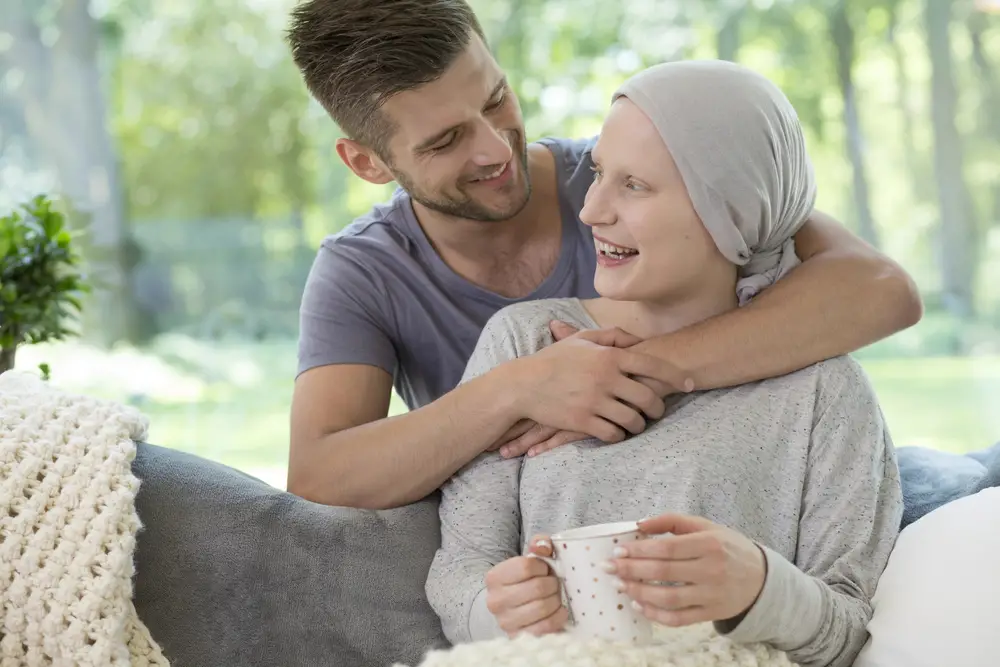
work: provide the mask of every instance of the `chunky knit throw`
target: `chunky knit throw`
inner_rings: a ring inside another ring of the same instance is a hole
[[[168,665],[161,651],[137,616],[132,600],[133,554],[140,525],[134,502],[139,483],[131,471],[136,441],[145,437],[147,421],[139,412],[118,404],[59,391],[32,375],[10,372],[0,375],[0,667]]]
[[[430,651],[419,667],[722,667],[795,667],[785,653],[761,644],[740,645],[718,635],[710,622],[678,629],[655,626],[654,641],[645,647],[596,639],[581,639],[566,633],[547,635],[542,637],[522,636],[512,640],[503,638],[457,645],[449,649]]]

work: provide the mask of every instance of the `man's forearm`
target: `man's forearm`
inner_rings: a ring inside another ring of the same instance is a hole
[[[326,436],[316,447],[310,466],[325,471],[309,488],[295,491],[299,495],[316,503],[371,509],[389,509],[417,501],[435,490],[459,469],[495,442],[520,418],[511,399],[514,393],[497,390],[502,370],[498,369],[461,385],[432,403],[402,415],[386,418]]]
[[[732,386],[786,374],[838,355],[850,353],[913,325],[920,318],[920,303],[912,282],[903,271],[874,252],[827,252],[813,256],[771,287],[759,294],[751,304],[670,334],[641,342],[635,349],[662,357],[691,374],[697,390]]]

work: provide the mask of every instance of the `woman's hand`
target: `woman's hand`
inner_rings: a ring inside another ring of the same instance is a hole
[[[487,573],[485,581],[487,588],[487,608],[496,618],[501,628],[511,637],[521,633],[540,635],[562,632],[568,619],[568,611],[562,604],[558,581],[544,561],[526,556],[509,559],[495,566]],[[546,537],[536,536],[530,543],[529,551],[540,556],[552,556],[551,542]]]
[[[745,614],[756,602],[765,581],[766,563],[763,551],[751,540],[735,531],[702,518],[675,514],[665,514],[639,523],[641,532],[651,535],[671,533],[668,537],[635,541],[616,549],[615,559],[606,563],[605,570],[618,575],[622,589],[646,617],[655,622],[670,626],[680,626],[710,621],[730,620]]]

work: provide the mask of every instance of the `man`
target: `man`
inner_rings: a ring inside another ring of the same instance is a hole
[[[859,348],[914,324],[922,314],[919,296],[907,273],[822,214],[815,214],[795,238],[802,265],[745,308],[663,337],[639,342],[622,331],[573,332],[554,327],[559,343],[456,387],[487,318],[505,305],[527,299],[594,296],[595,243],[577,217],[591,179],[590,140],[549,140],[528,145],[517,100],[488,49],[477,20],[464,0],[310,0],[295,10],[290,35],[293,56],[308,86],[348,137],[337,141],[338,155],[356,175],[373,184],[399,183],[395,196],[322,244],[303,293],[298,377],[292,403],[289,491],[318,503],[385,509],[420,500],[480,453],[506,442],[508,456],[548,441],[548,446],[590,436],[615,443],[664,413],[663,397],[672,392],[728,386],[783,374]],[[393,383],[412,411],[387,419]]]

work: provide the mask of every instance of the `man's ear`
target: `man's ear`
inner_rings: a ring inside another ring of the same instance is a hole
[[[383,161],[377,157],[372,150],[351,139],[341,138],[336,141],[336,150],[343,162],[358,176],[364,180],[374,184],[381,185],[391,182],[394,178]]]

